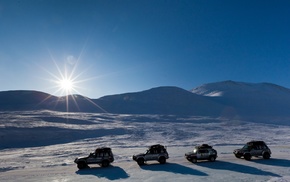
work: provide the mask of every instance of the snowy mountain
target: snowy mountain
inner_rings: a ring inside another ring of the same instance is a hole
[[[285,88],[271,83],[256,83],[236,82],[232,81],[228,81],[218,82],[206,84],[193,89],[190,91],[199,95],[214,97],[245,97],[243,96],[259,97],[262,95],[274,97],[289,97],[290,93],[290,89]]]
[[[164,114],[183,115],[187,115],[218,116],[224,106],[213,101],[203,96],[198,95],[177,87],[160,87],[140,92],[123,94],[118,95],[106,96],[99,99],[96,102],[100,104],[104,109],[113,113],[136,114]]]
[[[200,86],[191,90],[193,93],[210,98],[211,100],[216,102],[227,106],[227,114],[231,115],[245,119],[256,120],[267,122],[267,120],[288,120],[290,113],[290,90],[286,88],[274,84],[268,83],[256,83],[258,84],[250,83],[239,82],[229,81],[225,81],[223,82],[211,83]]]
[[[267,83],[249,83],[229,81],[220,82],[205,84],[189,91],[176,87],[159,87],[139,92],[105,96],[98,99],[92,99],[79,95],[72,95],[64,97],[56,97],[45,93],[34,91],[12,91],[0,92],[0,110],[42,110],[44,109],[56,111],[85,112],[100,113],[131,114],[154,114],[177,115],[188,115],[201,116],[220,117],[224,118],[264,122],[272,121],[288,122],[290,115],[290,90],[286,88],[273,84]]]
[[[146,91],[107,96],[96,99],[91,99],[77,95],[72,95],[65,97],[57,97],[37,91],[14,91],[0,92],[0,110],[38,110],[45,109],[57,111],[86,112],[108,113],[129,114],[163,114],[186,115],[205,115],[218,116],[223,106],[214,102],[207,98],[176,87],[158,87]]]
[[[73,95],[58,97],[45,93],[37,91],[29,91],[26,90],[22,91],[6,91],[0,92],[0,110],[5,111],[12,111],[35,110],[41,110],[45,109],[57,111],[61,111],[92,112],[102,112],[101,108],[96,107],[94,101],[93,103],[90,99],[80,95]]]

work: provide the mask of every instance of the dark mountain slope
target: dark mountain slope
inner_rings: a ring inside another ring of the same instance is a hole
[[[35,91],[20,90],[18,91],[8,91],[0,92],[0,110],[27,110],[42,109],[46,109],[46,107],[47,103],[54,102],[52,101],[57,100],[57,97],[50,95],[46,93]]]
[[[140,92],[134,93],[129,93],[102,97],[98,101],[104,109],[113,113],[119,113],[142,114],[164,114],[187,115],[209,115],[218,116],[224,106],[216,103],[205,97],[194,94],[190,92],[177,87],[159,87],[148,90]]]

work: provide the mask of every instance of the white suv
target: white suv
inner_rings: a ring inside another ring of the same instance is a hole
[[[144,153],[139,154],[137,155],[133,155],[133,160],[135,160],[138,164],[139,165],[143,165],[145,161],[156,160],[161,164],[162,164],[166,163],[166,159],[170,158],[169,157],[169,156],[166,149],[167,148],[162,145],[158,144],[157,145],[153,145],[149,147],[147,151]]]
[[[114,157],[111,148],[105,147],[101,147],[103,148],[97,148],[94,153],[90,153],[89,156],[85,157],[79,157],[74,160],[74,161],[77,165],[78,168],[81,169],[88,167],[88,164],[98,164],[103,167],[105,167],[109,166],[110,163],[114,161]]]
[[[234,155],[238,158],[244,157],[245,160],[251,160],[252,156],[258,157],[261,156],[265,159],[269,159],[271,156],[271,151],[264,141],[250,141],[252,142],[248,142],[243,148],[234,150]]]
[[[217,156],[217,151],[210,146],[206,144],[201,144],[203,145],[197,146],[195,147],[192,152],[189,152],[185,154],[185,158],[189,161],[195,163],[199,160],[208,160],[212,162],[216,160]]]

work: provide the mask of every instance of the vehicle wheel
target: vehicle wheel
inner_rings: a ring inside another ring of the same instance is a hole
[[[249,160],[247,161],[251,160],[251,154],[248,153],[244,155],[245,160]]]
[[[216,158],[213,156],[212,155],[209,159],[209,161],[214,162]]]
[[[270,154],[267,152],[266,151],[263,155],[264,160],[265,159],[269,159],[270,158]]]
[[[241,155],[235,154],[236,159],[237,158],[241,158]]]
[[[144,165],[144,159],[143,158],[139,158],[137,161],[138,165]]]
[[[87,164],[85,162],[81,162],[77,164],[77,166],[79,169],[83,169],[87,167]]]
[[[191,162],[192,160],[192,158],[186,158],[187,160]]]
[[[101,166],[104,167],[108,167],[109,165],[109,161],[108,160],[104,160],[104,162],[103,160]]]
[[[192,161],[193,163],[197,163],[197,159],[195,158],[193,158]]]
[[[160,165],[161,164],[165,164],[166,162],[166,158],[164,157],[160,157],[159,160]]]

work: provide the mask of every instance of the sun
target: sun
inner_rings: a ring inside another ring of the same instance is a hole
[[[63,91],[68,92],[72,92],[73,89],[74,91],[74,84],[73,80],[65,78],[63,79],[61,79],[58,84],[59,84],[59,86]]]
[[[43,68],[46,72],[52,76],[52,78],[47,80],[54,84],[55,85],[51,88],[56,88],[56,90],[54,93],[54,94],[58,93],[62,96],[67,95],[65,96],[76,94],[76,93],[79,94],[79,93],[78,89],[81,88],[77,86],[79,83],[85,81],[79,79],[81,75],[83,72],[79,73],[81,74],[76,74],[77,65],[79,65],[77,63],[73,64],[73,63],[65,61],[63,62],[65,63],[63,67],[61,67],[57,64],[56,60],[52,58],[52,60],[56,68],[56,71],[50,71],[44,68]],[[72,58],[70,56],[70,61],[71,61]]]
[[[55,90],[53,94],[45,99],[45,100],[56,94],[60,95],[58,100],[56,104],[57,107],[58,102],[62,103],[64,102],[66,107],[66,111],[70,113],[71,105],[75,105],[71,108],[77,108],[80,112],[80,107],[78,104],[79,98],[78,100],[78,97],[84,95],[79,92],[80,88],[84,90],[84,86],[85,86],[83,83],[96,78],[97,77],[83,78],[83,74],[88,70],[86,70],[79,72],[78,71],[78,67],[80,64],[79,62],[80,58],[75,59],[73,56],[68,56],[66,60],[62,61],[65,62],[61,68],[55,59],[54,59],[52,55],[49,50],[49,52],[51,57],[51,59],[55,66],[55,70],[53,71],[48,70],[44,67],[40,67],[52,77],[48,79],[43,79],[49,81],[53,86],[50,88]],[[96,103],[87,97],[82,96],[81,99],[85,99],[91,104],[100,110],[106,113],[108,112]]]

